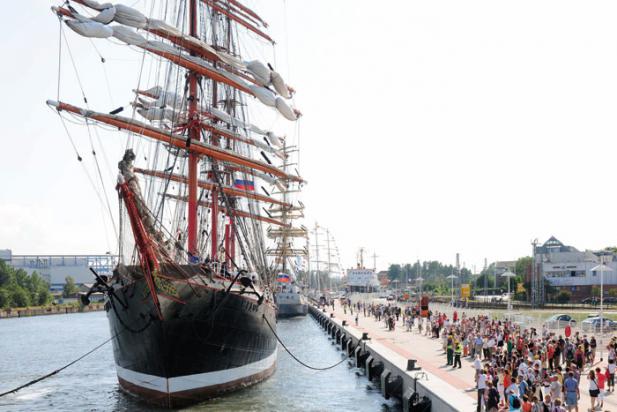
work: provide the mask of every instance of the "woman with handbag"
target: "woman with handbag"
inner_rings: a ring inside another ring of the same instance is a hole
[[[588,375],[589,393],[591,400],[591,410],[594,411],[596,407],[596,401],[600,391],[599,392],[599,387],[596,378],[594,370],[590,370]]]

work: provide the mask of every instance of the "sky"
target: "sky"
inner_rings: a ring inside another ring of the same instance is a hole
[[[467,267],[481,269],[484,260],[508,260],[531,254],[531,240],[545,241],[551,235],[582,250],[617,244],[615,173],[617,92],[617,3],[610,1],[581,2],[569,1],[447,1],[255,0],[246,2],[270,23],[269,33],[277,40],[275,65],[297,92],[295,103],[304,114],[298,125],[301,149],[300,170],[308,182],[303,193],[308,227],[316,221],[334,234],[345,267],[354,265],[359,247],[378,255],[377,268],[422,259],[453,263],[457,252]],[[58,24],[48,7],[57,3],[26,0],[6,5],[0,47],[4,58],[0,70],[3,97],[0,102],[0,249],[9,248],[16,254],[58,254],[103,253],[115,247],[114,235],[100,187],[87,134],[80,128],[68,126],[83,161],[79,163],[57,115],[44,104],[58,95]],[[103,40],[87,41],[66,29],[65,33],[90,105],[105,112],[128,102],[137,80],[140,57],[135,51]],[[102,168],[104,187],[115,214],[115,165],[124,147],[122,134],[103,131],[92,139]],[[60,96],[69,102],[82,103],[78,83],[64,45]],[[143,11],[144,0],[130,3]]]

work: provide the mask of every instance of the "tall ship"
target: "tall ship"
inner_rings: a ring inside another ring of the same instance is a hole
[[[268,229],[267,234],[274,244],[266,252],[273,259],[273,263],[278,272],[275,284],[275,300],[277,307],[277,317],[282,318],[308,315],[308,301],[304,294],[297,275],[302,269],[302,262],[308,258],[308,247],[298,245],[303,239],[305,244],[308,239],[308,231],[306,227],[295,223],[304,218],[304,205],[298,198],[303,182],[293,181],[288,181],[278,185],[273,194],[280,198],[282,202],[291,206],[271,205],[267,214],[287,225],[271,225]],[[289,173],[292,167],[297,171],[297,146],[289,146],[285,145],[284,150],[286,157],[283,163],[283,170]]]
[[[339,287],[342,276],[339,251],[336,242],[329,229],[320,225],[316,222],[312,231],[310,230],[312,243],[306,247],[310,252],[310,256],[308,260],[309,267],[308,274],[308,285],[310,297],[316,301],[330,301],[333,296],[338,296],[340,293]]]
[[[61,45],[69,49],[60,51],[74,59],[69,46],[76,34],[88,38],[95,51],[103,38],[110,41],[112,47],[127,47],[136,52],[141,65],[135,90],[122,90],[129,104],[110,111],[97,111],[89,106],[101,103],[87,98],[75,61],[57,67],[76,70],[72,78],[81,91],[80,105],[60,98],[60,83],[57,98],[47,102],[58,114],[68,133],[68,123],[79,123],[92,144],[99,140],[98,128],[121,132],[124,138],[116,185],[120,213],[117,227],[120,261],[111,278],[98,275],[91,292],[104,291],[118,380],[122,389],[155,404],[170,408],[187,405],[262,381],[274,373],[277,357],[275,289],[277,270],[267,259],[266,228],[291,228],[286,216],[295,206],[271,194],[272,188],[287,188],[304,183],[302,178],[286,168],[286,137],[261,127],[258,119],[281,128],[301,116],[290,101],[294,92],[270,62],[249,58],[271,54],[274,41],[267,33],[267,23],[254,11],[237,0],[193,0],[153,3],[145,12],[123,4],[98,3],[92,0],[74,0],[52,8],[60,21]],[[103,186],[101,169],[93,145],[92,154]],[[103,192],[110,215],[113,208]],[[88,294],[82,296],[82,303],[88,304]],[[113,88],[114,78],[108,78],[108,86]]]

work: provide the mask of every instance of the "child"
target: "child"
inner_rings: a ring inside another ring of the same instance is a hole
[[[605,389],[606,375],[602,373],[601,374],[601,370],[598,366],[595,370],[596,372],[596,377],[599,391],[598,400],[600,408],[604,407],[603,406],[604,392]]]
[[[614,392],[614,381],[615,371],[617,367],[614,359],[609,359],[607,370],[608,374],[608,390],[612,392]]]

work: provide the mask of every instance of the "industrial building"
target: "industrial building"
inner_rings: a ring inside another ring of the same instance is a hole
[[[30,274],[35,271],[50,284],[51,290],[62,290],[67,276],[71,276],[77,285],[92,283],[94,277],[90,270],[91,267],[99,274],[111,275],[114,267],[117,265],[118,260],[117,256],[109,254],[99,255],[13,255],[11,250],[0,250],[0,260],[4,261],[16,269],[21,269]]]

